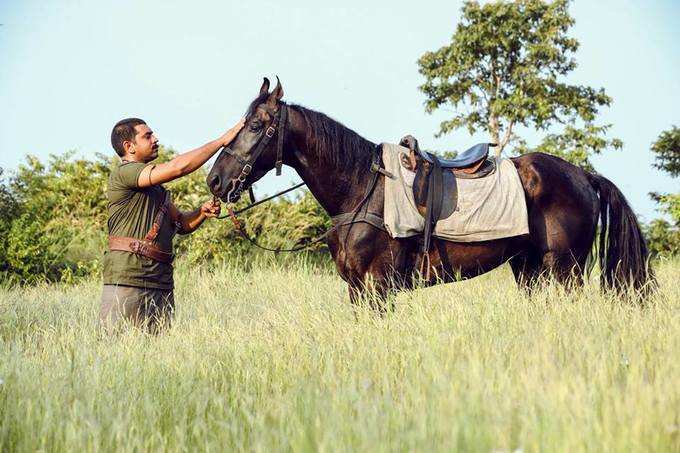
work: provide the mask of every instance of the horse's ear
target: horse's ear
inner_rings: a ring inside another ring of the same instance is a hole
[[[274,108],[277,106],[278,101],[282,98],[284,94],[282,86],[278,76],[277,77],[277,84],[276,86],[270,95],[267,102],[269,106],[269,107]]]
[[[268,78],[266,77],[264,77],[263,81],[259,94],[262,95],[266,93],[268,93],[270,82]]]

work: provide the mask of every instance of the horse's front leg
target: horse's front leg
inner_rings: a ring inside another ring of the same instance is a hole
[[[389,299],[398,289],[394,283],[395,280],[392,276],[378,275],[367,273],[361,277],[348,282],[348,290],[351,304],[355,307],[365,302],[374,310],[383,315],[389,309],[394,309],[394,303]]]
[[[390,295],[399,289],[398,282],[404,279],[397,278],[399,267],[394,259],[395,255],[389,251],[391,240],[387,234],[367,224],[354,224],[352,228],[342,227],[338,233],[329,237],[328,245],[339,273],[348,284],[350,302],[355,306],[365,302],[376,311],[383,313],[390,307],[387,302]]]
[[[349,286],[350,301],[355,305],[363,300],[367,301],[370,306],[381,313],[394,309],[394,297],[398,291],[412,289],[414,283],[413,274],[416,251],[413,244],[391,239],[386,236],[373,244],[375,248],[370,261],[364,261],[358,266],[351,269],[350,273],[352,277],[346,280]]]

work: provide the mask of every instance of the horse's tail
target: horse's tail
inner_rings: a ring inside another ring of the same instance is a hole
[[[636,217],[621,191],[608,179],[600,175],[588,174],[588,178],[592,186],[599,193],[600,203],[599,262],[601,270],[601,283],[604,288],[622,292],[630,287],[639,293],[648,291],[654,285],[654,276],[648,265],[648,251],[646,243]]]

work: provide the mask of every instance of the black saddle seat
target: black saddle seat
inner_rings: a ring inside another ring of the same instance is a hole
[[[490,146],[496,146],[496,144],[490,143],[480,143],[463,152],[455,158],[451,159],[445,159],[423,151],[418,146],[416,149],[421,157],[432,164],[434,159],[437,159],[441,168],[455,169],[469,167],[481,160],[485,159],[488,155]]]

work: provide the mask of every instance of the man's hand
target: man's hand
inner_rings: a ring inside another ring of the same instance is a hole
[[[194,231],[208,218],[214,218],[219,216],[221,210],[219,201],[212,200],[204,203],[198,208],[188,212],[181,212],[172,203],[170,207],[170,214],[173,221],[180,225],[179,229],[177,230],[179,234],[188,234]]]
[[[222,142],[222,146],[228,146],[233,140],[239,132],[243,127],[245,123],[245,118],[241,118],[237,123],[218,139]]]
[[[221,208],[219,200],[214,200],[214,199],[204,203],[200,208],[200,213],[205,216],[211,218],[218,217],[221,211]]]

